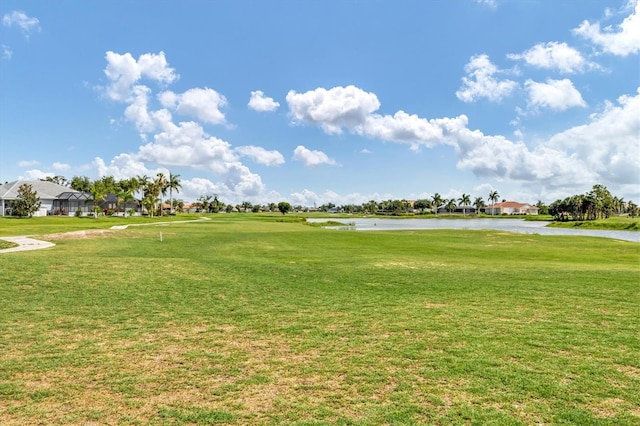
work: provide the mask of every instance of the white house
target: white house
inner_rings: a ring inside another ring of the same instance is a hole
[[[485,213],[491,215],[538,215],[538,207],[525,203],[520,203],[512,201],[503,201],[505,202],[497,203],[494,205],[485,207]]]
[[[22,184],[30,184],[40,199],[41,205],[39,211],[35,212],[33,216],[44,216],[58,212],[61,214],[75,213],[78,209],[84,212],[88,212],[91,206],[85,202],[92,196],[52,182],[35,180],[37,181],[15,181],[0,185],[0,216],[11,215],[13,204],[18,198],[18,193],[19,189]]]

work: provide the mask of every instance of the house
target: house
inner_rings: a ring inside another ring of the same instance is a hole
[[[140,207],[140,202],[135,199],[127,201],[126,203],[119,200],[117,195],[112,193],[108,193],[102,201],[96,203],[99,210],[105,214],[109,214],[128,215],[131,210],[139,211]],[[92,207],[93,205],[92,201],[88,202]],[[91,200],[91,195],[89,194],[89,200]]]
[[[538,215],[538,207],[525,203],[520,203],[512,201],[504,201],[494,205],[485,207],[484,210],[486,214],[493,215]]]
[[[443,205],[438,208],[437,214],[449,214],[451,213],[467,215],[472,215],[476,214],[476,208],[473,206],[467,205],[469,206],[456,205],[456,209],[452,212],[448,209],[446,205]]]
[[[0,185],[0,216],[11,215],[13,204],[18,198],[18,192],[21,185],[26,183],[32,186],[32,190],[36,193],[40,200],[42,206],[33,216],[45,216],[49,214],[68,214],[79,209],[84,212],[89,212],[91,207],[86,201],[91,198],[90,194],[83,193],[55,183],[46,181],[31,181],[17,180]]]

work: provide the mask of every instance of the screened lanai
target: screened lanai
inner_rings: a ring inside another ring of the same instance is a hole
[[[91,195],[87,193],[77,192],[64,192],[58,195],[57,199],[53,200],[52,210],[54,215],[72,215],[79,210],[85,215],[91,212],[92,206],[91,201]]]

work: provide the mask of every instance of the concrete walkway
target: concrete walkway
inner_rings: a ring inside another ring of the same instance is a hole
[[[56,245],[50,242],[44,241],[39,240],[24,236],[16,236],[12,237],[1,237],[0,239],[18,244],[19,246],[0,250],[0,253],[16,252],[23,251],[42,249],[52,247]]]

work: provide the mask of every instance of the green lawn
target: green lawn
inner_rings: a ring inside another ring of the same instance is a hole
[[[80,238],[58,238],[54,248],[29,252],[0,254],[0,405],[0,424],[295,424],[300,425],[457,424],[638,424],[640,420],[640,244],[599,238],[520,235],[491,231],[442,231],[364,232],[325,230],[282,216],[218,215],[207,221],[138,227]],[[4,226],[1,235],[17,235],[18,225],[9,232]]]

